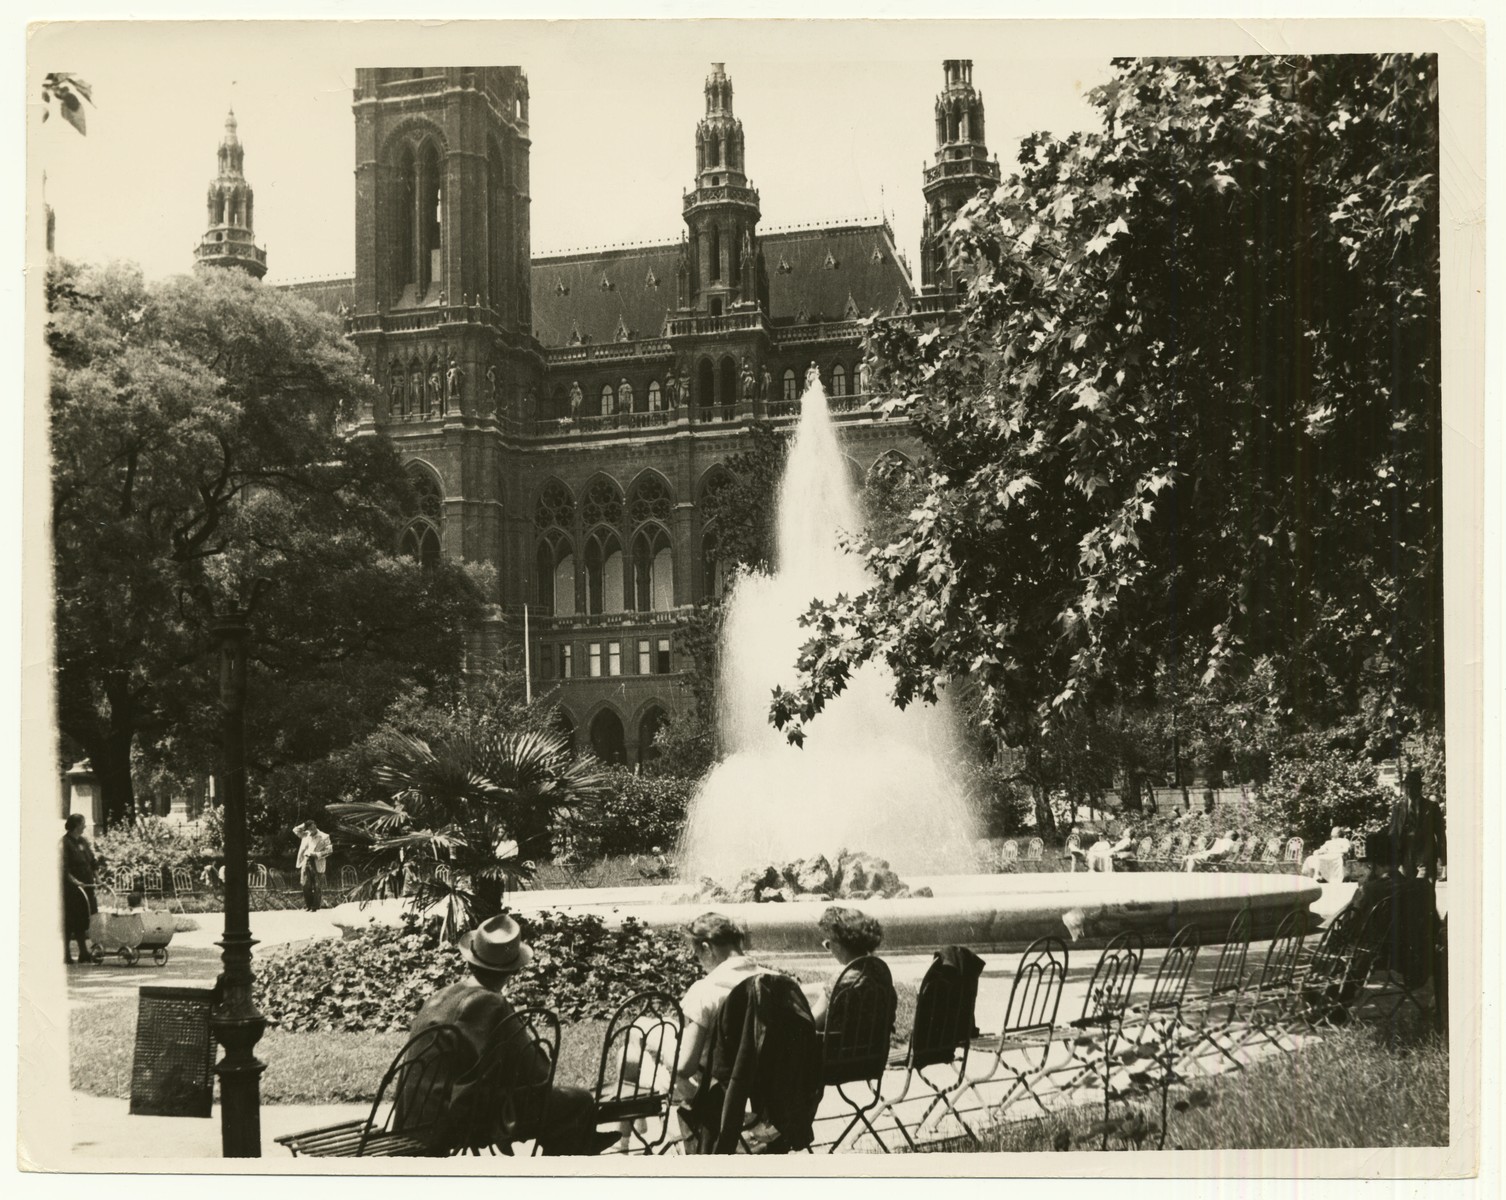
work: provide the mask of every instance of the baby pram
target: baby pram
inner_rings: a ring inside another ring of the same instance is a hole
[[[95,963],[103,963],[107,956],[117,954],[129,965],[134,965],[148,952],[157,966],[165,966],[169,957],[168,947],[175,931],[175,922],[172,913],[142,909],[129,910],[122,908],[115,893],[107,887],[99,886],[96,890],[100,909],[90,917],[88,933]]]

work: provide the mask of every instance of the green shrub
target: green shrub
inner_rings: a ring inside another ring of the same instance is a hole
[[[1322,748],[1277,762],[1263,794],[1269,811],[1293,834],[1302,838],[1308,847],[1323,843],[1334,825],[1353,829],[1357,835],[1386,826],[1393,798],[1379,784],[1374,767],[1362,758],[1340,750]]]
[[[636,774],[625,767],[607,771],[610,783],[604,795],[580,813],[571,826],[571,858],[582,860],[624,855],[671,853],[682,831],[690,801],[698,786],[698,781],[677,776]]]
[[[99,836],[95,845],[111,873],[156,872],[163,876],[165,885],[170,883],[170,870],[180,867],[191,871],[196,879],[205,865],[221,852],[217,834],[220,824],[202,827],[173,824],[153,816],[114,826]]]
[[[274,954],[259,965],[257,1003],[271,1022],[288,1031],[314,1030],[391,1032],[408,1029],[415,1012],[435,991],[464,977],[464,966],[455,949],[442,939],[438,918],[423,923],[409,914],[400,926],[373,925],[345,939],[320,941]],[[507,995],[517,1005],[541,1005],[554,1011],[565,1021],[607,1016],[633,992],[656,987],[678,997],[699,974],[678,933],[653,930],[629,918],[620,929],[609,929],[598,915],[547,913],[517,918],[534,952],[533,962],[508,985]]]

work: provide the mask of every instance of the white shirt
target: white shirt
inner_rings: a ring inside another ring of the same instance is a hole
[[[324,871],[324,859],[332,853],[332,844],[330,838],[322,832],[307,833],[303,836],[297,856],[296,869],[301,871],[307,859],[313,858],[317,870],[321,873]]]
[[[725,960],[687,990],[681,1004],[687,1025],[695,1025],[708,1032],[714,1025],[718,1014],[731,990],[745,980],[766,971],[744,955],[734,955]]]

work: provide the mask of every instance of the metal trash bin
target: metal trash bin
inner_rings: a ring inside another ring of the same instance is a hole
[[[218,994],[215,989],[179,987],[143,987],[139,989],[138,1013],[129,1112],[136,1115],[210,1117],[213,1104],[216,1050],[209,1019]]]

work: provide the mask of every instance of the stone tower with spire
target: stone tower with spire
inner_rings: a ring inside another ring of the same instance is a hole
[[[207,266],[240,268],[260,280],[267,269],[266,251],[255,245],[253,219],[253,190],[244,175],[244,149],[238,136],[237,122],[232,109],[227,115],[224,132],[218,151],[218,174],[209,186],[207,199],[208,227],[195,251],[196,263]]]
[[[688,231],[686,262],[689,278],[688,296],[680,302],[698,314],[714,316],[758,307],[765,299],[756,229],[760,216],[759,194],[747,180],[742,123],[733,113],[733,87],[722,63],[714,63],[704,85],[705,114],[696,129],[696,187],[684,196],[683,212]]]
[[[991,190],[999,184],[1001,172],[996,158],[990,160],[986,146],[983,96],[972,87],[972,60],[944,60],[945,85],[935,102],[936,147],[933,164],[924,169],[923,193],[925,201],[921,246],[921,283],[925,293],[948,289],[956,283],[948,263],[945,231],[958,211],[981,190]]]

